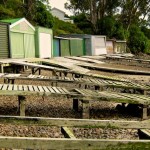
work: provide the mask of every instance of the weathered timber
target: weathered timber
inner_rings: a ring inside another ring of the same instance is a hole
[[[149,129],[138,129],[138,134],[140,139],[150,139],[150,133]]]
[[[147,114],[148,108],[148,106],[144,105],[142,107],[142,119],[147,119],[148,118]]]
[[[67,138],[76,139],[76,138],[71,130],[72,129],[70,129],[67,127],[61,127],[61,131],[65,138]]]
[[[11,85],[4,84],[0,84],[1,89],[0,90],[0,95],[4,95],[8,96],[13,95],[18,95],[23,96],[30,95],[49,96],[57,96],[61,95],[66,96],[72,98],[83,99],[89,101],[109,101],[123,103],[141,104],[146,105],[150,105],[150,99],[149,97],[145,95],[131,94],[123,93],[119,93],[104,91],[98,92],[100,91],[98,91],[75,89],[75,92],[70,91],[66,90],[68,89],[62,88],[63,92],[64,90],[67,92],[63,93],[59,89],[59,87],[57,90],[57,87],[52,87],[44,86],[46,87],[38,86],[37,87],[38,91],[35,91],[35,87],[37,86],[27,85],[22,85],[22,89],[24,90],[19,90],[19,85],[15,85],[14,83],[13,90],[8,87]],[[49,92],[47,92],[43,89],[45,88],[49,90]],[[54,91],[51,91],[52,90]]]
[[[112,140],[100,139],[102,140],[96,139],[71,139],[49,138],[23,137],[7,137],[1,136],[0,139],[0,147],[6,148],[10,148],[21,149],[21,148],[26,149],[50,149],[48,148],[55,149],[85,149],[85,150],[89,149],[110,150],[120,150],[124,149],[126,150],[130,150],[137,149],[135,150],[149,149],[150,147],[150,140]]]
[[[38,117],[33,117],[15,116],[4,116],[0,115],[0,123],[5,124],[23,125],[30,125],[55,126],[60,127],[64,126],[69,127],[81,127],[86,128],[90,127],[95,128],[101,127],[99,128],[113,128],[132,129],[150,129],[150,120],[139,121],[135,121],[115,120],[103,120],[85,119],[79,119],[61,118],[56,118]]]
[[[77,99],[73,99],[73,110],[78,111],[79,104],[79,100]]]
[[[19,108],[20,117],[21,116],[25,116],[25,97],[23,96],[18,96]]]
[[[89,101],[85,100],[81,100],[82,104],[82,118],[85,119],[85,118],[88,119],[90,115],[89,106]]]

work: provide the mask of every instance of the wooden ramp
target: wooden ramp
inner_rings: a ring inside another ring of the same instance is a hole
[[[0,73],[0,78],[4,78],[8,83],[13,83],[14,85],[14,80],[18,79],[21,80],[29,80],[44,81],[48,81],[54,83],[52,82],[59,83],[66,83],[81,84],[87,86],[95,86],[95,90],[97,87],[97,89],[103,87],[118,88],[127,89],[142,90],[144,93],[144,91],[148,91],[150,90],[150,86],[136,83],[132,82],[128,82],[116,81],[103,79],[93,78],[77,78],[71,77],[73,78],[65,77],[58,77],[54,76],[52,77],[40,75],[35,75],[29,74],[31,75],[14,74],[8,74]]]
[[[74,60],[78,60],[83,62],[94,63],[100,64],[104,64],[105,63],[101,61],[88,58],[80,57],[74,57],[76,56],[71,57],[68,56],[64,58],[68,58]]]
[[[91,65],[84,64],[80,64],[80,66],[90,69],[94,70],[105,71],[113,72],[118,73],[130,74],[145,75],[150,75],[150,71],[146,71],[134,70],[130,70],[118,68],[114,68],[108,67],[104,66],[106,67],[101,66]]]
[[[89,118],[89,112],[90,102],[93,101],[100,101],[98,102],[105,101],[119,103],[126,103],[142,105],[143,107],[143,114],[142,118],[145,119],[147,118],[147,109],[150,104],[150,97],[145,95],[129,94],[123,93],[119,93],[104,91],[100,91],[84,90],[80,89],[68,90],[65,88],[57,87],[45,86],[25,85],[0,84],[0,95],[3,96],[18,96],[20,106],[19,107],[24,109],[22,110],[20,110],[21,114],[25,115],[25,98],[24,96],[30,95],[47,96],[51,96],[60,97],[60,95],[65,97],[74,99],[73,102],[73,109],[78,110],[78,101],[80,100],[82,103],[83,110],[82,111],[82,117],[85,118]]]
[[[15,117],[7,116],[0,116],[0,123],[4,124],[23,125],[27,125],[29,126],[34,125],[53,126],[60,127],[64,129],[62,133],[64,136],[63,138],[55,138],[27,137],[20,137],[0,136],[0,147],[3,148],[24,149],[50,149],[48,148],[55,149],[71,149],[69,150],[78,149],[89,150],[93,149],[106,150],[110,150],[115,149],[120,150],[124,149],[125,150],[136,150],[149,149],[150,147],[150,140],[133,140],[125,139],[127,140],[121,139],[85,139],[76,138],[73,133],[71,127],[85,128],[88,129],[97,128],[99,127],[107,129],[115,129],[113,128],[122,129],[135,129],[150,128],[149,124],[149,120],[145,121],[127,121],[105,120],[98,120],[78,119],[54,118],[32,117],[23,117],[13,116]],[[68,136],[66,136],[67,132]]]

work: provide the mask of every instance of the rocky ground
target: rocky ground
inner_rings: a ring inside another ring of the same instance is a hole
[[[58,118],[81,118],[81,104],[79,108],[79,112],[74,112],[72,109],[72,100],[62,97],[48,97],[30,96],[26,97],[27,101],[26,114],[28,116],[53,117]],[[141,110],[137,109],[129,111],[130,110],[120,110],[116,109],[117,104],[108,102],[92,102],[90,108],[90,119],[107,119],[136,120],[140,120],[140,114]],[[60,131],[60,128],[53,127],[33,126],[22,126],[6,125],[0,124],[0,135],[15,136],[49,137],[63,137]],[[79,138],[100,138],[109,139],[107,138],[114,139],[138,139],[137,130],[133,130],[129,129],[128,130],[108,129],[102,129],[98,128],[92,129],[88,129],[72,128],[74,134]],[[18,104],[16,96],[0,96],[0,115],[18,115]],[[150,77],[148,76],[126,75],[106,72],[98,71],[91,71],[91,72],[105,75],[109,75],[114,76],[137,80],[144,83],[150,81]],[[16,80],[16,84],[50,85],[49,82]],[[42,71],[42,75],[50,76],[52,74],[48,71]],[[65,87],[70,88],[78,87],[76,85],[66,84]],[[108,63],[107,66],[114,67],[118,67],[118,65]],[[129,66],[130,69],[140,69],[135,66]],[[63,84],[58,84],[58,86],[64,86]],[[0,80],[0,83],[3,83],[3,80]],[[119,67],[125,67],[120,65],[119,65]],[[126,65],[125,68],[129,68]]]

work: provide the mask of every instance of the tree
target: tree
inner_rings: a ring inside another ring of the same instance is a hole
[[[33,18],[33,22],[34,21],[36,25],[43,26],[48,28],[52,28],[54,23],[54,20],[52,14],[51,15],[50,10],[47,9],[47,6],[40,1],[39,0],[36,2],[35,13],[35,17]]]
[[[124,27],[126,28],[127,32],[132,24],[136,24],[140,25],[145,22],[143,21],[147,18],[145,17],[150,15],[150,0],[120,0],[121,6],[120,4],[121,8],[120,20],[124,25]]]
[[[22,17],[24,14],[25,10],[23,6],[23,4],[21,0],[2,0],[4,1],[0,1],[0,19],[15,18],[17,17],[18,18]]]
[[[130,47],[131,52],[132,52],[136,54],[140,52],[146,53],[150,53],[149,48],[150,48],[149,45],[149,41],[148,39],[140,29],[137,25],[132,25],[130,28],[129,33],[130,31],[130,37],[129,35],[128,44],[127,42],[129,49]]]
[[[92,25],[90,21],[88,20],[87,19],[84,13],[77,15],[73,17],[72,17],[74,21],[74,22],[80,30],[81,30],[86,34],[92,34],[93,32]]]
[[[70,2],[71,3],[66,3],[65,5],[67,9],[75,11],[74,12],[74,14],[79,13],[84,13],[89,21],[92,23],[93,27],[93,31],[96,33],[98,32],[98,28],[97,24],[98,20],[102,19],[103,18],[107,15],[110,14],[108,15],[115,13],[117,9],[117,6],[119,6],[119,0],[89,0],[69,0]]]

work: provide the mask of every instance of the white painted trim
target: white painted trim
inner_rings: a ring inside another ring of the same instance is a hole
[[[35,28],[24,18],[20,19],[20,20],[16,22],[11,25],[10,24],[10,29],[22,22],[25,21],[35,32]]]

